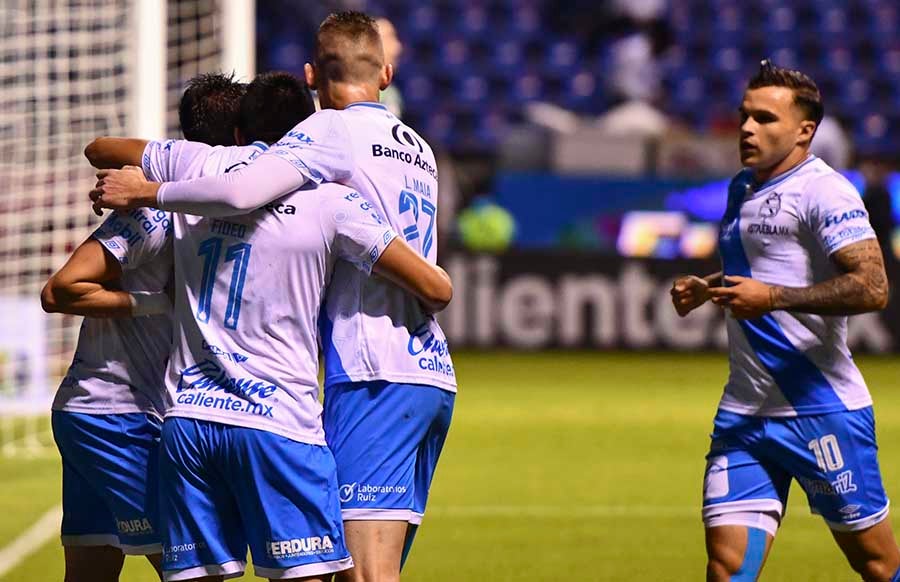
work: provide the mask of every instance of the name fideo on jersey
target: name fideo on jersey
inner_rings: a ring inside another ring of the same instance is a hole
[[[300,123],[267,153],[283,158],[308,179],[315,182],[339,182],[357,190],[403,239],[433,264],[437,259],[437,210],[438,200],[437,167],[432,150],[425,140],[378,103],[356,103],[342,111],[323,110]],[[324,315],[320,324],[326,367],[326,386],[341,382],[377,380],[431,385],[452,391],[456,390],[455,372],[445,334],[435,319],[423,313],[417,301],[392,284],[378,280],[369,280],[356,270],[338,265],[335,270],[334,282],[327,295]]]

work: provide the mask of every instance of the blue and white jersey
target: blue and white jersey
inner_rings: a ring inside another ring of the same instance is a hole
[[[162,416],[167,408],[164,384],[164,373],[172,340],[172,322],[169,313],[132,318],[83,318],[73,361],[57,392],[52,406],[53,410],[91,414],[145,413]],[[168,212],[152,209],[136,209],[131,211],[112,212],[91,236],[120,262],[122,270],[120,283],[123,290],[134,292],[163,292],[171,276],[173,261],[171,241],[171,217]]]
[[[318,393],[318,319],[324,293],[337,263],[344,260],[366,276],[396,235],[357,192],[337,184],[309,185],[248,214],[225,219],[173,214],[176,294],[174,348],[169,361],[166,384],[173,404],[166,417],[186,417],[263,430],[311,444],[325,444]],[[153,142],[145,149],[144,169],[150,179],[172,181],[222,173],[249,161],[264,147],[218,148],[187,142]]]
[[[355,103],[343,110],[321,110],[300,123],[267,153],[287,160],[307,179],[314,182],[338,182],[358,191],[416,251],[433,264],[437,259],[438,174],[434,154],[425,140],[378,103]],[[431,385],[456,392],[455,372],[444,333],[435,318],[424,313],[416,299],[391,283],[377,278],[369,278],[350,265],[338,264],[326,298],[325,311],[321,321],[321,336],[326,363],[325,379],[326,387],[337,383],[380,380],[403,383]]]
[[[795,168],[761,185],[755,184],[750,169],[743,170],[730,182],[727,209],[721,225],[719,241],[723,274],[750,277],[772,285],[807,287],[840,275],[828,257],[847,245],[875,237],[860,195],[846,179],[818,158],[811,156]],[[846,344],[847,317],[776,311],[754,320],[737,320],[726,314],[730,356],[730,374],[719,409],[737,413],[761,416],[796,416],[858,409],[871,405],[871,396]]]

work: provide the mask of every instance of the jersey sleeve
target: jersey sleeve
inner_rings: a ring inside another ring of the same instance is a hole
[[[327,234],[331,239],[331,250],[338,258],[348,261],[369,275],[383,252],[397,235],[377,211],[374,206],[357,193],[344,188],[343,192],[328,194],[320,207],[322,222]]]
[[[801,217],[828,256],[844,247],[863,240],[875,239],[876,235],[870,224],[868,215],[861,197],[854,187],[839,174],[825,176],[812,182],[807,195],[807,204],[804,217]]]
[[[146,177],[150,180],[156,182],[165,182],[191,179],[201,176],[207,159],[216,148],[203,143],[180,140],[165,140],[163,141],[150,141],[145,148],[142,158],[142,168]]]
[[[141,208],[128,211],[115,211],[91,234],[108,252],[118,260],[124,270],[135,269],[158,257],[172,252],[172,218],[169,212],[150,208]]]
[[[324,182],[347,182],[354,172],[354,164],[350,134],[346,124],[340,113],[334,110],[322,110],[309,117],[296,126],[270,149],[266,155],[279,157],[287,161],[308,180],[318,184]]]

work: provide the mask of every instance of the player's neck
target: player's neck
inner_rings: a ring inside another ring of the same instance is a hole
[[[320,106],[324,109],[334,109],[341,110],[354,103],[365,102],[379,102],[379,92],[377,88],[364,85],[341,83],[331,83],[324,87],[320,88],[319,93]]]
[[[754,169],[753,173],[755,182],[760,185],[770,181],[802,164],[810,155],[808,149],[798,149],[794,150],[780,162],[771,168],[763,169]]]

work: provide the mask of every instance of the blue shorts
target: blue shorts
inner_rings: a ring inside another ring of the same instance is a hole
[[[404,521],[414,524],[421,523],[435,469],[449,429],[456,394],[431,386],[400,384],[376,381],[336,384],[326,391],[323,419],[327,440],[337,463],[343,520],[371,520]]]
[[[832,530],[855,532],[875,525],[887,516],[889,503],[883,486],[878,463],[873,410],[868,407],[853,411],[785,418],[747,416],[720,410],[715,419],[711,448],[708,454],[704,488],[703,516],[706,521],[733,513],[768,513],[776,515],[779,522],[785,511],[791,479],[797,479],[807,496],[811,511],[822,516]]]
[[[166,581],[221,575],[230,578],[243,574],[248,545],[251,551],[256,575],[269,578],[291,578],[328,574],[352,567],[352,561],[345,545],[334,460],[327,447],[302,443],[270,432],[187,418],[171,417],[164,421],[160,459],[160,511],[163,525],[163,568]]]
[[[61,539],[64,546],[96,546],[107,545],[120,548],[124,553],[136,555],[158,554],[161,550],[158,513],[158,457],[161,420],[153,416],[141,413],[128,413],[95,415],[53,410],[51,419],[54,437],[63,463],[63,517],[61,529]]]

